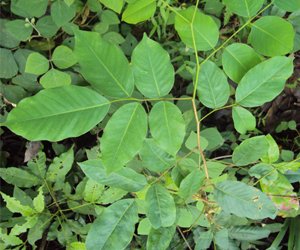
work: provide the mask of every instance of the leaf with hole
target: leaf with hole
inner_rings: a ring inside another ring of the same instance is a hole
[[[276,217],[277,211],[276,207],[266,194],[265,194],[258,189],[250,186],[244,183],[236,181],[223,181],[223,182],[216,184],[216,188],[214,192],[214,196],[217,202],[225,212],[234,214],[240,217],[246,217],[255,220],[263,219],[268,217],[273,219]]]

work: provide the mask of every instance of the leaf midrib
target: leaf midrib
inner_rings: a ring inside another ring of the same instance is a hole
[[[9,121],[4,122],[4,125],[9,124],[21,123],[26,122],[30,122],[32,121],[46,119],[52,117],[56,117],[64,115],[78,112],[82,111],[86,111],[97,108],[110,104],[110,102],[106,102],[108,103],[103,103],[87,107],[76,109],[71,110],[66,112],[64,112],[48,115],[37,117],[36,117],[29,119],[20,120],[18,119],[17,121],[11,120],[7,120]]]

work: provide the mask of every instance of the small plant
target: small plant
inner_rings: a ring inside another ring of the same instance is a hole
[[[289,230],[288,249],[297,249],[300,243],[296,233],[299,228],[299,176],[300,160],[299,149],[282,148],[276,141],[276,134],[265,133],[262,127],[257,127],[257,110],[281,94],[294,71],[294,61],[299,49],[299,1],[235,0],[192,1],[186,3],[170,0],[112,0],[57,0],[53,1],[14,0],[1,2],[5,13],[11,13],[14,20],[2,19],[1,59],[3,66],[0,72],[3,99],[2,134],[9,130],[31,142],[43,142],[36,152],[30,154],[27,166],[18,167],[2,165],[0,177],[14,189],[1,190],[1,195],[6,205],[2,209],[0,244],[3,249],[25,249],[29,247],[45,249],[47,242],[56,242],[52,249],[62,246],[68,249],[208,249],[212,247],[216,249],[278,249]],[[93,145],[81,147],[65,139],[80,137],[90,131],[97,138]],[[276,132],[280,132],[288,128],[298,133],[296,120],[280,122]],[[226,112],[233,129],[222,129],[219,123],[222,113]],[[49,141],[55,157],[50,157],[44,141]],[[280,217],[285,218],[285,223],[280,223]]]

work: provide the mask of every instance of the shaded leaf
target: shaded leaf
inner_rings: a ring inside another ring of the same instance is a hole
[[[87,81],[97,90],[106,95],[114,97],[127,97],[131,95],[134,87],[134,80],[132,71],[126,58],[121,49],[115,45],[109,43],[101,38],[99,34],[94,32],[76,31],[75,34],[75,48],[74,52],[81,68],[80,72]]]
[[[88,233],[86,240],[86,246],[87,250],[96,250],[105,249],[109,250],[114,249],[125,249],[130,242],[133,236],[135,228],[135,225],[138,221],[138,214],[137,207],[133,199],[125,199],[116,202],[110,206],[105,209],[100,215],[93,223]]]
[[[152,227],[156,229],[162,227],[168,227],[172,226],[175,222],[176,216],[176,208],[174,200],[172,196],[171,196],[166,188],[158,184],[155,184],[150,187],[147,192],[145,202],[146,200],[146,214],[150,221],[152,225]]]
[[[90,160],[80,163],[78,163],[81,168],[88,178],[92,179],[100,184],[118,188],[131,192],[136,192],[144,188],[147,183],[146,178],[142,175],[137,173],[133,170],[127,167],[119,170],[107,175],[104,167],[101,160]]]
[[[234,163],[238,166],[244,166],[254,162],[261,158],[264,154],[265,155],[268,150],[268,142],[265,136],[256,136],[251,138],[250,138],[243,141],[240,145],[235,148],[233,154],[232,159]]]

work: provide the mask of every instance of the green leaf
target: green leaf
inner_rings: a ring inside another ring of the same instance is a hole
[[[194,48],[194,41],[197,51],[205,51],[213,49],[216,45],[218,41],[219,37],[219,32],[218,27],[215,21],[209,16],[202,13],[197,9],[193,6],[181,11],[176,15],[175,20],[175,28],[179,35],[182,41],[190,48]],[[195,12],[195,17],[193,17]]]
[[[287,178],[282,174],[278,172],[278,178],[272,182],[260,182],[261,187],[263,191],[264,192],[269,194],[270,198],[274,203],[279,210],[278,215],[284,217],[294,217],[298,215],[299,213],[299,202],[296,191],[294,193],[294,188]]]
[[[213,179],[214,178],[216,178],[220,176],[226,167],[227,166],[217,161],[207,161],[206,164],[208,169],[209,175],[209,177]]]
[[[176,230],[176,226],[175,225],[170,227],[164,228],[154,229],[152,228],[147,239],[147,243],[146,248],[148,250],[166,250],[169,246],[174,236]]]
[[[229,234],[230,238],[235,239],[241,241],[254,241],[265,238],[269,238],[268,237],[271,232],[271,231],[265,228],[260,227],[256,226],[235,226],[237,227],[233,227],[229,230]]]
[[[1,48],[0,49],[0,61],[6,63],[1,63],[0,72],[0,78],[4,78],[7,79],[11,78],[17,74],[18,72],[18,67],[11,51],[7,49]]]
[[[245,166],[256,161],[262,157],[264,155],[265,155],[268,150],[269,145],[267,140],[265,136],[257,136],[250,138],[243,141],[240,145],[235,148],[233,154],[232,159],[235,165],[238,166]]]
[[[124,21],[131,24],[134,24],[145,21],[150,18],[152,17],[155,12],[156,8],[156,4],[155,0],[137,0],[135,1],[131,1],[127,6],[122,16],[122,21]]]
[[[170,155],[158,147],[158,146],[153,139],[146,139],[142,148],[140,152],[140,156],[142,160],[142,163],[143,167],[147,168],[151,171],[158,172],[158,173],[163,171],[175,164],[175,158]]]
[[[151,228],[151,224],[148,218],[143,218],[145,219],[141,219],[141,222],[140,220],[139,225],[137,231],[139,235],[149,235],[150,231],[152,227]]]
[[[249,186],[244,183],[236,181],[223,181],[223,182],[216,184],[216,188],[214,194],[215,199],[225,212],[234,214],[240,217],[246,217],[255,220],[263,219],[268,217],[274,219],[276,216],[277,210],[272,201],[268,197],[268,196],[256,188]]]
[[[276,16],[266,16],[259,19],[252,24],[251,31],[248,38],[248,42],[252,45],[255,50],[261,54],[266,56],[270,56],[284,55],[288,53],[292,52],[294,44],[294,39],[295,33],[292,24],[280,17]]]
[[[46,58],[42,55],[40,53],[34,52],[29,55],[27,59],[25,70],[26,73],[29,73],[37,75],[41,75],[47,72],[49,68],[49,62],[47,58]]]
[[[102,160],[89,160],[84,162],[78,163],[82,170],[88,178],[92,179],[100,184],[122,189],[126,191],[132,192],[136,192],[142,190],[147,184],[146,178],[142,175],[137,173],[133,170],[127,167],[119,170],[108,175],[107,176],[106,171],[101,161]]]
[[[208,142],[208,146],[207,146],[206,150],[214,150],[218,148],[223,145],[224,141],[224,139],[220,133],[217,128],[213,127],[212,128],[208,128],[201,131],[201,137],[205,138]]]
[[[250,168],[248,172],[249,175],[254,177],[260,180],[260,182],[267,184],[270,184],[278,178],[278,173],[274,167],[272,165],[264,163],[259,163]]]
[[[8,183],[20,187],[27,187],[27,188],[35,186],[39,184],[40,184],[40,179],[36,176],[21,168],[10,167],[8,168],[0,168],[0,177]]]
[[[295,12],[299,10],[300,8],[300,1],[298,0],[288,0],[290,1],[282,0],[275,0],[274,3],[277,7],[288,12]]]
[[[38,190],[38,194],[33,200],[33,205],[35,210],[39,213],[41,213],[45,208],[45,204],[43,192],[43,187],[40,187]]]
[[[213,234],[211,230],[205,231],[204,231],[197,229],[200,231],[196,232],[194,230],[195,237],[194,235],[194,240],[196,244],[195,249],[196,250],[202,250],[209,249],[212,241],[213,239]],[[198,234],[198,237],[195,235]]]
[[[2,233],[2,230],[4,230],[4,229],[0,229],[0,238],[2,242],[3,240],[3,245],[2,244],[1,242],[0,246],[5,246],[7,246],[2,248],[4,249],[8,249],[5,247],[11,246],[9,247],[14,246],[20,245],[24,242],[16,236],[14,235],[9,235]]]
[[[83,134],[91,129],[104,118],[108,111],[110,105],[106,99],[97,93],[87,88],[69,85],[64,87],[47,89],[41,91],[37,94],[35,96],[24,99],[9,113],[6,122],[2,125],[6,126],[15,133],[22,136],[31,141],[38,140],[58,141],[70,137],[76,137]]]
[[[54,88],[59,87],[66,86],[71,84],[71,77],[70,75],[66,73],[52,68],[46,74],[42,76],[40,80],[40,84],[46,89],[47,88]]]
[[[135,228],[135,225],[138,221],[138,212],[137,207],[133,199],[124,199],[119,201],[118,201],[113,204],[105,209],[100,215],[93,223],[88,233],[86,240],[86,246],[87,250],[100,250],[105,249],[109,250],[114,249],[125,249],[130,242],[133,236]]]
[[[250,0],[223,0],[223,1],[226,6],[230,11],[243,17],[247,17],[249,18],[253,16],[260,10],[264,3],[264,0],[254,0],[256,1]]]
[[[30,18],[33,17],[40,17],[45,14],[47,8],[48,2],[48,0],[12,0],[11,3],[11,11],[15,14],[21,16]]]
[[[65,177],[70,170],[73,164],[74,160],[74,152],[72,146],[67,152],[63,153],[59,156],[54,158],[48,169],[46,176],[46,180],[50,182],[57,182],[62,181],[66,178]]]
[[[24,216],[30,216],[36,212],[31,208],[31,207],[23,205],[17,200],[13,197],[11,197],[1,192],[0,193],[3,199],[6,203],[6,207],[12,212],[15,213],[19,213],[23,215]]]
[[[36,24],[36,28],[38,29],[42,36],[46,38],[50,38],[56,34],[59,29],[59,28],[54,22],[51,16],[44,16],[40,18],[39,19]]]
[[[92,179],[88,179],[88,180],[86,183],[83,195],[84,200],[91,203],[95,203],[101,196],[104,190],[104,185],[100,184],[96,181]]]
[[[119,14],[120,14],[121,11],[124,3],[124,0],[113,0],[115,1],[107,0],[100,0],[100,1],[104,6],[113,10]]]
[[[25,223],[20,225],[21,224],[15,224],[11,230],[10,235],[17,235],[15,236],[22,234],[22,233],[26,233],[28,229],[34,227],[35,224],[37,223],[38,217],[37,215],[32,215],[34,216],[26,217],[26,221]]]
[[[55,24],[59,27],[61,27],[66,24],[74,17],[75,17],[76,11],[75,5],[68,6],[63,0],[56,0],[55,2],[51,4],[51,16]]]
[[[86,250],[86,247],[84,242],[73,242],[71,243],[67,246],[67,250]]]
[[[106,95],[116,97],[127,97],[131,95],[134,87],[134,80],[132,71],[126,58],[121,49],[115,45],[109,43],[102,39],[98,33],[93,32],[75,31],[75,48],[74,52],[77,57],[81,69],[80,71],[84,78],[97,90]]]
[[[197,154],[198,141],[198,134],[193,131],[191,131],[191,132],[185,143],[185,145],[188,149],[196,151]],[[208,141],[203,137],[200,136],[200,141],[201,149],[204,150],[206,149],[208,145]]]
[[[6,30],[5,25],[8,21],[9,20],[1,19],[0,20],[0,45],[4,47],[10,48],[14,48],[18,46],[20,42]]]
[[[222,107],[226,104],[229,98],[230,94],[230,90],[226,75],[224,73],[216,64],[210,61],[207,61],[201,66],[199,78],[197,85],[198,96],[201,103],[205,106],[213,109]]]
[[[145,33],[142,41],[136,46],[132,54],[132,59],[133,71],[135,79],[135,84],[140,92],[145,96],[149,98],[156,98],[164,96],[168,94],[172,88],[174,83],[174,76],[175,74],[174,69],[170,61],[170,57],[167,51],[162,48],[160,44],[148,38]]]
[[[251,112],[244,108],[239,106],[235,106],[232,110],[232,116],[234,124],[235,129],[241,134],[246,134],[247,131],[251,131],[255,129],[256,127],[256,119]]]
[[[150,113],[149,120],[149,124],[151,133],[154,139],[161,148],[169,154],[174,156],[180,149],[184,139],[185,133],[185,123],[180,110],[174,103],[161,101],[155,104],[152,109]]]
[[[234,43],[226,47],[222,55],[222,63],[224,72],[228,75],[228,77],[234,81],[234,82],[239,83],[240,81],[247,72],[256,65],[262,61],[261,57],[249,46],[245,44],[238,43]]]
[[[130,103],[125,105],[124,105],[115,112],[105,127],[103,135],[101,139],[101,143],[102,161],[108,173],[110,173],[120,169],[134,157],[139,151],[142,147],[147,131],[147,115],[144,109],[141,104],[137,103]]]
[[[188,175],[181,181],[178,195],[185,199],[188,199],[192,197],[192,195],[196,194],[199,190],[202,185],[205,178],[204,174],[199,171],[201,170],[197,169],[193,171]]]
[[[268,163],[272,163],[276,162],[279,158],[280,152],[279,153],[279,148],[276,142],[273,137],[269,134],[265,137],[268,142],[269,146],[267,153],[262,157],[261,158],[262,161]]]
[[[52,56],[52,60],[55,65],[56,66],[61,69],[65,69],[70,67],[77,63],[77,60],[73,52],[69,47],[63,45],[59,45],[61,46],[56,47],[54,51]]]
[[[168,227],[172,226],[175,222],[176,218],[176,208],[174,200],[172,196],[165,187],[158,184],[154,184],[149,188],[147,192],[145,202],[146,200],[146,214],[151,223],[153,228],[157,229],[161,227]]]
[[[291,75],[293,71],[293,59],[286,57],[278,56],[267,60],[257,65],[246,73],[239,84],[236,90],[236,102],[245,107],[255,107],[260,106],[266,102],[270,101],[276,97],[284,88],[285,82]]]
[[[21,41],[27,41],[30,37],[32,33],[33,29],[33,27],[29,24],[22,20],[17,19],[17,20],[10,21],[5,24],[6,30],[14,37],[18,40]]]

